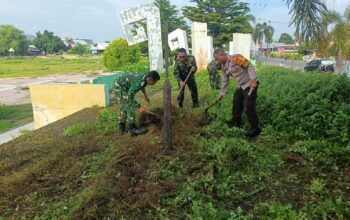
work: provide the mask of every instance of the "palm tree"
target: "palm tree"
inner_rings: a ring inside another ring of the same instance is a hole
[[[337,69],[341,69],[343,65],[343,60],[349,58],[350,58],[350,4],[346,9],[343,16],[342,16],[338,13],[337,17],[333,22],[335,25],[331,32],[331,44],[329,50],[331,54],[335,56]]]
[[[258,44],[262,43],[263,39],[268,44],[273,42],[274,28],[266,23],[265,21],[263,24],[257,23],[253,31],[253,41]]]
[[[258,23],[259,24],[256,24],[254,29],[253,32],[253,41],[257,44],[261,44],[263,40],[264,36],[264,34],[262,24]]]
[[[289,12],[292,16],[290,24],[294,24],[296,28],[296,32],[300,35],[302,41],[309,41],[315,39],[319,39],[323,37],[324,30],[322,24],[322,20],[327,11],[325,0],[284,0],[286,4],[290,10]]]

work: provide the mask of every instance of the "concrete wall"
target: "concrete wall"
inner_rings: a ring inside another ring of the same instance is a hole
[[[111,92],[114,85],[114,82],[117,77],[121,74],[126,74],[121,72],[120,72],[118,73],[111,73],[107,75],[103,75],[96,78],[90,80],[90,84],[102,84],[106,85],[108,91]]]
[[[177,50],[177,49],[181,48],[185,48],[187,52],[189,51],[187,34],[186,33],[184,30],[180,29],[177,29],[172,32],[168,34],[168,43],[171,51]]]
[[[213,38],[212,36],[208,36],[207,38],[208,50],[208,63],[210,63],[213,59],[214,48],[213,43]]]
[[[160,13],[159,9],[152,3],[148,3],[120,11],[119,15],[119,19],[121,23],[124,34],[127,40],[129,45],[136,44],[148,40],[149,56],[150,65],[150,69],[153,70],[163,71],[162,39],[161,32]],[[142,20],[146,20],[147,26],[147,31],[145,31],[143,27],[138,27],[134,35],[130,26],[134,23]]]
[[[233,41],[229,41],[229,54],[232,55],[233,55],[234,51],[233,53]]]
[[[51,123],[68,116],[85,108],[95,106],[106,107],[109,103],[109,94],[105,85],[72,84],[72,85],[64,84],[66,85],[33,85],[29,87],[33,109],[34,121],[34,127],[37,129]]]
[[[252,35],[250,34],[234,33],[233,36],[233,54],[240,54],[249,59],[250,59],[250,53],[252,49],[253,40],[252,39]]]
[[[207,68],[208,62],[208,44],[207,29],[207,25],[206,23],[196,22],[192,22],[191,26],[192,36],[192,55],[194,55],[196,59],[198,68],[199,70],[203,70]]]

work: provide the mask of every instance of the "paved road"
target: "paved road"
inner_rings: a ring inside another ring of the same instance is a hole
[[[0,145],[10,141],[16,138],[21,135],[23,131],[29,131],[34,130],[34,123],[30,123],[16,128],[4,133],[0,134]]]
[[[266,65],[275,66],[280,66],[285,67],[298,69],[302,69],[303,70],[306,64],[306,62],[304,61],[297,61],[287,60],[276,58],[266,58],[262,57],[258,59],[262,62],[262,65],[265,65],[266,62]]]
[[[23,78],[8,78],[0,79],[0,104],[10,105],[21,104],[26,104],[31,102],[30,97],[28,86],[38,84],[51,84],[72,83],[76,83],[80,81],[89,79],[89,75],[92,71],[84,71],[86,72],[60,75],[56,75],[43,77]]]

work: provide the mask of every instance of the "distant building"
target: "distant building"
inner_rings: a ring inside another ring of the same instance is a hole
[[[74,47],[79,44],[82,45],[89,45],[91,47],[95,46],[94,45],[94,44],[93,40],[87,39],[77,39],[65,38],[63,39],[62,39],[67,48],[70,49]]]
[[[28,46],[27,55],[32,56],[36,56],[40,55],[40,50],[34,45],[30,45]]]
[[[263,44],[259,44],[259,52],[265,53],[268,52],[288,53],[297,53],[299,48],[299,45],[297,44],[293,44],[275,43],[266,44],[268,43],[261,43]]]
[[[93,54],[98,55],[103,53],[107,47],[108,47],[110,43],[98,43],[94,44],[91,48],[92,55]]]

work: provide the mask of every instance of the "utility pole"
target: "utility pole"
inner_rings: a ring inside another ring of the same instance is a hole
[[[169,80],[169,57],[168,36],[168,26],[167,22],[165,22],[164,27],[164,35],[165,57],[165,81],[163,87],[163,93],[164,113],[164,144],[166,149],[172,149],[172,134],[171,113],[171,86]]]

